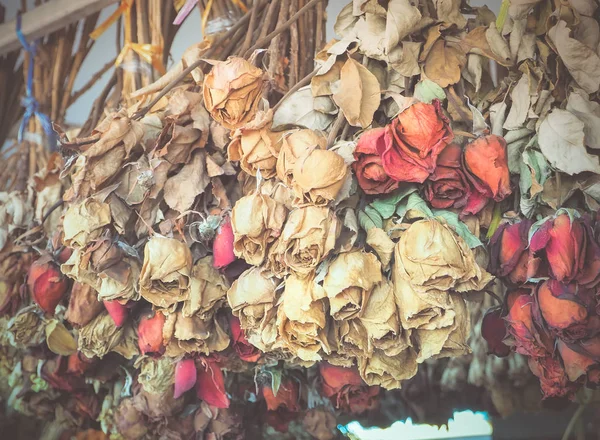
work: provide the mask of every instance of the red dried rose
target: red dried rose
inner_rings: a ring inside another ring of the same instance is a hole
[[[411,106],[398,115],[396,119],[386,127],[384,142],[377,143],[377,150],[381,158],[384,170],[390,177],[398,181],[423,183],[435,169],[438,156],[441,152],[454,138],[448,120],[444,115],[439,100],[434,100],[432,104],[418,103]]]
[[[538,357],[547,355],[548,351],[542,341],[542,337],[534,322],[534,298],[527,289],[519,289],[508,294],[508,302],[509,312],[505,319],[507,323],[507,329],[509,333],[514,339],[514,344],[516,352],[524,355]]]
[[[385,194],[395,190],[399,187],[399,182],[391,178],[385,171],[383,167],[381,158],[377,149],[385,149],[385,139],[386,127],[366,130],[361,136],[358,141],[354,154],[356,161],[351,165],[354,171],[359,185],[366,194]]]
[[[540,380],[540,385],[544,398],[557,397],[572,397],[577,388],[575,384],[571,383],[568,379],[566,372],[559,360],[549,355],[542,357],[533,357],[528,359],[529,366],[531,370]]]
[[[336,408],[340,409],[344,412],[354,414],[360,414],[368,410],[375,409],[378,405],[378,397],[380,389],[378,386],[367,386],[360,376],[356,368],[347,368],[335,366],[322,361],[319,365],[319,369],[322,379],[322,388],[323,395],[331,399]]]
[[[524,220],[515,224],[505,223],[500,225],[490,241],[490,271],[495,275],[506,278],[514,284],[518,284],[525,283],[528,278],[528,264],[529,260],[528,241],[528,233],[532,223],[530,220]]]
[[[585,261],[576,277],[576,281],[580,284],[589,288],[596,287],[600,281],[600,246],[595,238],[589,214],[587,214],[582,218],[581,222],[584,229],[585,247]]]
[[[142,354],[162,354],[165,349],[163,341],[163,329],[166,318],[161,312],[158,311],[153,314],[147,314],[142,317],[138,326],[138,345]]]
[[[241,359],[247,362],[256,362],[261,356],[261,351],[248,342],[243,330],[242,331],[239,319],[231,314],[229,319],[233,342],[233,347],[240,358]]]
[[[467,144],[464,150],[464,160],[467,176],[470,180],[478,193],[487,198],[492,198],[496,201],[500,201],[511,194],[510,181],[510,174],[507,159],[506,141],[502,137],[494,135],[489,135],[480,137]]]
[[[568,340],[580,339],[589,335],[587,327],[588,323],[588,313],[586,305],[586,299],[589,303],[592,297],[590,292],[574,283],[567,285],[552,279],[544,282],[539,285],[536,291],[536,295],[540,310],[544,320],[552,331],[558,336]]]
[[[563,213],[544,222],[533,234],[530,241],[530,247],[537,257],[543,256],[549,267],[550,274],[557,280],[568,282],[574,279],[579,272],[583,269],[585,262],[585,237],[583,225],[577,221],[571,221],[569,214]]]
[[[471,190],[470,185],[465,174],[462,169],[461,160],[462,150],[459,145],[452,143],[447,146],[440,154],[437,160],[437,166],[434,171],[428,178],[425,183],[425,196],[434,208],[442,209],[453,208],[462,208],[466,206]]]
[[[197,371],[195,363],[193,359],[185,359],[178,362],[175,369],[174,399],[177,399],[187,391],[193,388],[197,380]]]
[[[230,404],[230,400],[225,391],[224,378],[222,371],[215,359],[203,358],[197,372],[197,376],[196,387],[197,397],[203,400],[210,405],[220,408],[228,408]]]
[[[128,307],[117,300],[104,300],[103,303],[110,316],[117,327],[121,327],[124,323],[128,316],[129,312]]]
[[[84,374],[94,363],[94,359],[87,358],[86,356],[79,352],[78,352],[69,356],[67,364],[67,373],[72,374],[76,376],[80,376]]]
[[[481,334],[488,344],[488,352],[499,357],[506,357],[510,352],[510,347],[504,343],[507,333],[505,322],[501,314],[502,310],[499,308],[492,308],[487,311],[482,320],[481,327]]]
[[[59,267],[49,255],[44,255],[32,264],[29,270],[27,282],[28,288],[34,302],[45,312],[49,314],[54,314],[55,309],[67,291],[68,289],[68,278],[62,274]]]
[[[573,382],[579,381],[581,377],[586,377],[590,383],[590,385],[598,385],[598,373],[600,370],[600,364],[597,360],[590,356],[585,351],[579,344],[569,344],[559,339],[557,342],[557,347],[569,380]]]
[[[299,383],[291,379],[284,379],[281,383],[276,396],[273,392],[272,387],[268,385],[262,386],[262,394],[269,411],[274,411],[280,408],[280,407],[288,409],[289,411],[296,412],[300,409],[298,404],[299,396]]]
[[[213,244],[213,263],[214,267],[219,269],[225,267],[231,263],[236,259],[234,252],[234,235],[230,219],[228,216],[220,226],[217,231]]]

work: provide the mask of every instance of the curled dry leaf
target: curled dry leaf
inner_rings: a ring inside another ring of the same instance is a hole
[[[374,113],[379,107],[381,95],[380,86],[377,79],[369,69],[351,58],[348,59],[340,71],[340,85],[338,90],[332,95],[335,102],[340,108],[350,125],[365,128],[369,126],[372,122]]]
[[[460,80],[462,68],[465,66],[467,59],[465,53],[459,48],[448,44],[442,40],[438,40],[434,44],[426,58],[424,68],[424,72],[428,79],[432,80],[443,88],[456,83]]]

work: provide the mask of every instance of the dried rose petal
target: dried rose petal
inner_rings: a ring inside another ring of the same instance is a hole
[[[197,397],[203,400],[210,405],[220,408],[228,408],[230,404],[230,401],[225,390],[224,379],[222,371],[216,361],[210,359],[204,358],[200,367],[198,368],[196,385]]]
[[[241,327],[239,318],[232,315],[229,319],[233,342],[233,346],[236,352],[241,359],[247,362],[255,362],[261,357],[262,353],[255,347],[249,343]]]
[[[141,318],[138,328],[138,345],[142,354],[162,354],[165,349],[163,341],[163,329],[166,318],[161,312],[158,311],[153,314],[147,314]]]
[[[216,234],[213,244],[213,263],[214,267],[219,269],[225,267],[231,263],[236,259],[234,252],[234,235],[230,219],[227,217],[220,226]]]
[[[177,399],[187,391],[193,388],[196,383],[197,377],[197,371],[195,363],[193,359],[185,359],[178,362],[175,371],[174,399]]]
[[[525,220],[514,224],[505,223],[500,226],[490,241],[490,252],[491,256],[490,267],[492,273],[501,277],[507,277],[512,283],[517,284],[523,283],[527,281],[528,273],[527,274],[529,257],[528,246],[528,233],[532,223],[530,220]]]
[[[273,392],[272,388],[268,385],[262,386],[262,395],[265,400],[268,411],[275,411],[281,407],[293,412],[299,411],[299,407],[298,403],[299,397],[299,383],[291,379],[284,379],[281,383],[276,395]]]
[[[489,135],[480,137],[466,145],[464,152],[465,167],[468,172],[467,175],[479,193],[487,197],[492,197],[496,201],[500,201],[511,194],[510,181],[510,176],[507,159],[506,141],[502,137],[494,135]]]
[[[382,148],[385,148],[383,144],[385,141],[385,128],[375,128],[364,132],[359,139],[354,154],[356,160],[352,165],[355,174],[359,185],[366,194],[386,194],[398,188],[400,183],[388,176],[383,167],[381,158],[377,150],[377,145],[382,144]]]
[[[117,300],[108,301],[107,299],[103,301],[104,306],[117,327],[121,327],[124,323],[128,316],[129,310],[127,306],[122,304]]]

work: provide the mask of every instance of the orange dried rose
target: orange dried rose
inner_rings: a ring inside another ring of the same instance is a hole
[[[477,191],[486,197],[492,198],[496,201],[501,201],[507,196],[511,194],[510,181],[510,173],[508,168],[506,142],[502,137],[494,135],[488,135],[478,138],[466,145],[464,152],[465,167],[468,172],[467,175]]]
[[[528,253],[528,233],[532,224],[531,220],[526,219],[514,224],[506,223],[499,226],[499,227],[490,241],[490,266],[491,272],[495,275],[508,278],[512,283],[517,284],[523,283],[527,281],[528,275],[529,251]]]
[[[142,354],[152,353],[153,354],[162,354],[165,348],[163,341],[163,326],[164,328],[166,317],[160,312],[156,312],[153,314],[148,314],[143,316],[138,326],[138,342],[139,348]]]
[[[264,90],[265,78],[264,72],[241,57],[232,57],[225,61],[216,63],[204,79],[203,90],[204,103],[206,108],[217,122],[230,129],[235,129],[247,123],[253,119]]]

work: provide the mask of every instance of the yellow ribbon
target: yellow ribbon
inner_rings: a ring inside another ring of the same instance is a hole
[[[162,47],[150,44],[134,43],[127,41],[124,45],[115,62],[115,66],[119,66],[124,61],[125,57],[129,50],[133,50],[137,54],[145,61],[152,66],[159,74],[164,75],[166,72],[162,62]]]
[[[208,21],[208,17],[210,13],[211,7],[212,9],[213,0],[208,0],[208,2],[203,12],[202,11],[201,24],[201,31],[204,38],[206,38],[206,33],[205,31],[206,25]]]
[[[246,6],[242,0],[233,0],[233,3],[237,6],[242,10],[242,12],[246,13],[248,10],[247,6]]]
[[[95,40],[103,34],[111,25],[115,23],[122,14],[129,12],[133,4],[133,0],[122,0],[119,6],[110,16],[93,31],[90,34],[90,38]]]

